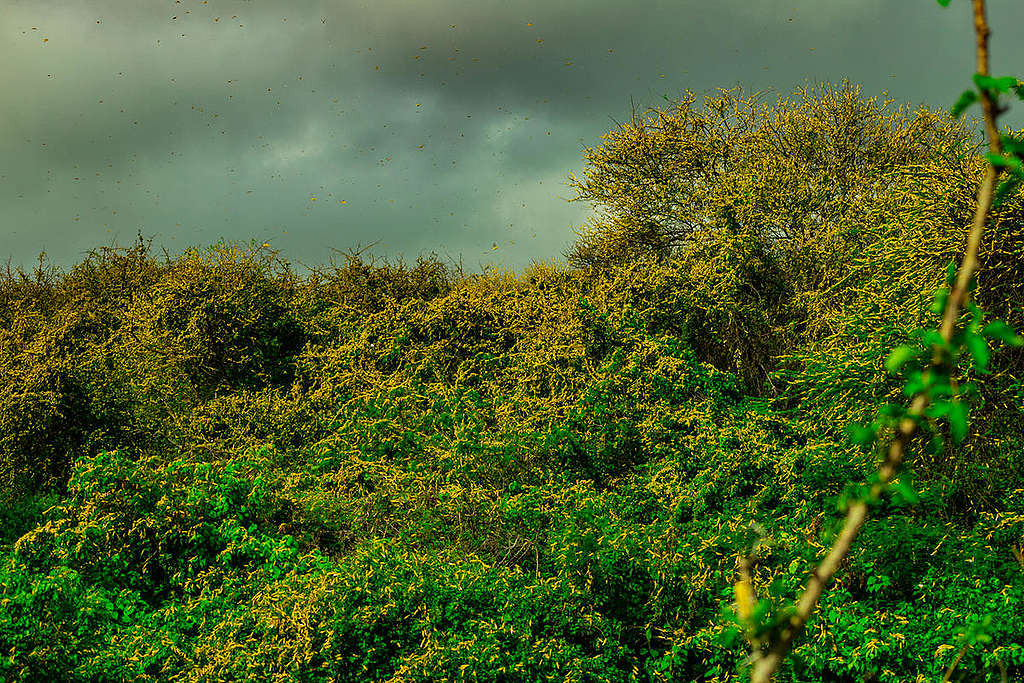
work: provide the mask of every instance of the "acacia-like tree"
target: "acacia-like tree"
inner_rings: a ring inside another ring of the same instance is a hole
[[[894,176],[946,154],[979,156],[976,132],[942,111],[921,107],[912,113],[905,104],[892,111],[893,99],[861,98],[860,89],[845,81],[839,87],[828,84],[799,89],[791,100],[780,97],[774,106],[760,103],[761,92],[744,97],[739,87],[706,97],[703,109],[696,110],[692,91],[665,110],[651,109],[603,136],[603,145],[585,150],[586,168],[581,178],[572,173],[570,183],[577,193],[573,201],[591,201],[599,212],[576,231],[580,238],[566,255],[576,267],[613,265],[647,255],[664,258],[693,243],[723,232],[740,233],[767,245],[797,291],[815,289],[858,243],[859,228],[868,214],[877,217],[879,205],[894,207],[901,195],[890,192],[900,185]]]

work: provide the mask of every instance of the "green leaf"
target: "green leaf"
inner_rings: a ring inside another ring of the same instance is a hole
[[[903,391],[906,396],[914,396],[925,389],[922,373],[917,371],[911,373],[909,378],[904,387]]]
[[[960,118],[965,110],[975,102],[977,101],[978,97],[977,93],[973,90],[965,90],[950,110],[952,117],[956,118]]]
[[[941,397],[948,396],[953,396],[954,392],[952,386],[949,381],[944,378],[940,378],[941,381],[937,380],[932,385],[928,387],[929,390],[928,395],[931,400],[935,400]]]
[[[923,339],[926,345],[948,350],[950,349],[950,344],[941,335],[938,330],[929,330],[924,334]]]
[[[739,634],[739,630],[734,627],[724,629],[719,636],[720,642],[726,647],[730,647],[738,640]]]
[[[910,483],[901,477],[891,483],[891,488],[897,500],[909,504],[915,504],[920,502],[920,498]]]
[[[866,426],[851,424],[846,427],[846,432],[851,441],[856,444],[864,446],[868,445],[874,441],[876,432],[876,425],[872,424]]]
[[[1013,76],[1007,76],[994,79],[993,83],[993,87],[1001,93],[1009,93],[1010,89],[1018,86],[1019,82],[1017,78]]]
[[[894,419],[902,418],[907,411],[905,406],[900,403],[888,402],[879,406],[878,414],[883,417]]]
[[[968,299],[967,302],[966,307],[970,314],[971,323],[969,330],[976,331],[984,314],[984,313],[974,300]],[[976,279],[973,274],[971,287],[972,290],[976,288]]]
[[[1008,196],[1019,188],[1021,184],[1021,179],[1015,175],[1001,182],[996,191],[993,203],[993,209],[1002,206]]]
[[[975,73],[972,77],[974,84],[980,89],[990,89],[994,80],[991,76],[983,75],[979,73]]]
[[[1009,156],[1005,154],[986,153],[985,158],[994,166],[1007,168],[1013,171],[1022,171],[1022,163],[1020,159],[1015,156]]]
[[[915,355],[915,348],[906,345],[902,345],[892,350],[885,363],[886,370],[895,375],[901,367],[911,358]]]
[[[941,288],[936,293],[931,309],[934,314],[940,314],[944,312],[949,294],[949,288]]]
[[[1008,345],[1018,347],[1024,345],[1024,339],[1015,333],[1014,329],[1006,323],[999,320],[997,320],[990,323],[982,330],[982,334],[987,338],[1000,341]]]
[[[955,260],[952,260],[947,266],[947,271],[946,282],[948,287],[952,287],[955,281],[956,277],[957,269]]]
[[[1008,154],[1019,156],[1019,153],[1024,153],[1024,140],[1011,135],[1001,134],[1000,137],[1004,152]]]
[[[951,432],[955,443],[959,443],[966,437],[968,428],[967,425],[968,407],[965,403],[958,401],[951,404],[949,416]]]
[[[984,338],[976,334],[971,334],[966,337],[965,342],[967,348],[974,360],[977,368],[983,373],[987,373],[987,366],[990,354],[987,343]]]
[[[939,4],[943,7],[948,7],[949,3],[950,4],[951,0],[937,0],[938,4]]]
[[[1008,93],[1010,88],[1018,84],[1018,78],[1011,76],[996,78],[975,73],[973,77],[973,81],[978,88],[984,90]]]

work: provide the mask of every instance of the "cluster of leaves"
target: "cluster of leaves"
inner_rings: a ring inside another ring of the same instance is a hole
[[[365,260],[358,252],[301,280],[266,246],[219,245],[156,262],[145,246],[97,251],[69,273],[10,274],[0,288],[0,391],[7,391],[0,417],[3,534],[0,538],[0,678],[12,680],[650,680],[733,681],[748,652],[736,623],[718,607],[731,594],[735,555],[750,544],[752,518],[766,539],[752,577],[762,598],[752,621],[769,630],[840,520],[832,511],[875,469],[874,454],[839,429],[853,401],[900,391],[884,366],[892,339],[873,340],[866,331],[879,320],[894,321],[895,334],[920,326],[916,299],[934,282],[933,266],[960,238],[936,230],[927,211],[960,211],[956,203],[925,208],[927,193],[976,183],[978,168],[965,146],[964,177],[921,174],[922,186],[886,209],[895,217],[855,232],[827,232],[829,249],[870,254],[849,264],[819,265],[813,291],[771,245],[721,213],[727,228],[666,255],[648,253],[598,269],[537,263],[521,272],[465,276],[428,257],[411,267]],[[1024,536],[1021,411],[1019,349],[1003,349],[987,355],[988,381],[1010,392],[974,407],[961,440],[949,439],[944,458],[914,462],[916,506],[896,494],[882,500],[788,668],[794,681],[936,679],[958,657],[960,672],[1024,671],[1024,574],[1012,555]],[[1005,217],[987,256],[1003,273],[977,282],[979,306],[1021,281],[1020,191],[999,207]],[[1024,323],[1018,298],[998,312],[1013,327]],[[973,333],[1011,339],[975,313]],[[934,258],[906,259],[901,246],[914,229],[913,248]]]

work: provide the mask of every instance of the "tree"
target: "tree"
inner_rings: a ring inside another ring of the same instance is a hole
[[[744,98],[739,87],[706,97],[702,111],[694,111],[695,95],[690,91],[667,110],[652,109],[640,117],[634,109],[631,121],[603,136],[603,145],[585,150],[587,166],[582,178],[570,175],[570,185],[578,191],[573,201],[591,200],[601,212],[576,231],[580,238],[566,255],[576,267],[616,264],[645,253],[663,257],[729,229],[754,236],[767,245],[783,267],[797,292],[820,287],[831,268],[842,263],[846,248],[856,248],[856,228],[879,203],[890,207],[897,199],[889,192],[897,186],[892,174],[926,162],[943,153],[976,154],[980,143],[973,140],[975,133],[943,112],[920,107],[911,117],[904,105],[887,114],[894,100],[861,99],[860,89],[845,81],[839,89],[827,84],[797,90],[795,103],[780,97],[774,107],[759,103],[760,92]]]

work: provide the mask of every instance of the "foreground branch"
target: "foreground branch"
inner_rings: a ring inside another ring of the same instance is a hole
[[[751,674],[751,683],[769,683],[779,668],[816,608],[822,593],[847,555],[868,514],[867,503],[862,499],[850,504],[841,530],[828,554],[812,572],[792,616],[775,643],[765,652],[755,649]],[[940,330],[941,337],[948,345],[952,340],[956,323],[967,300],[971,280],[978,268],[977,256],[988,213],[992,205],[996,181],[1001,169],[989,164],[977,194],[977,205],[963,260],[960,265],[954,286],[947,300]],[[917,427],[917,422],[929,405],[927,391],[916,395],[888,448],[885,458],[879,468],[877,482],[872,486],[869,499],[877,499],[892,480],[903,460],[906,448]],[[977,74],[989,76],[987,40],[990,32],[986,21],[984,0],[973,0],[974,21],[977,44]],[[982,87],[980,99],[991,153],[1002,154],[1002,146],[996,122],[998,111],[989,91]],[[936,346],[932,360],[932,369],[944,362],[942,350]]]

